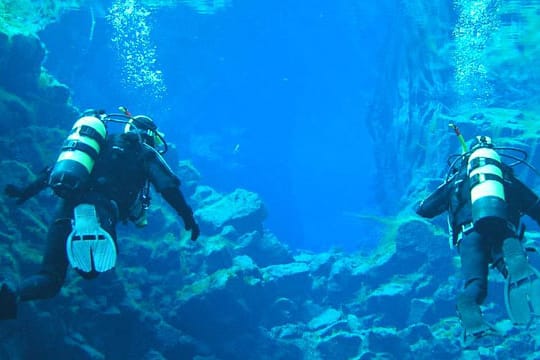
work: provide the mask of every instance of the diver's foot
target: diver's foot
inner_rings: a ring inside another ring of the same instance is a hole
[[[461,344],[463,348],[467,349],[474,348],[480,346],[492,346],[499,342],[500,342],[500,337],[504,335],[492,325],[486,322],[485,322],[481,328],[473,330],[464,329],[463,336],[461,340]]]
[[[458,297],[457,306],[457,313],[463,327],[463,335],[461,339],[461,343],[464,348],[467,348],[473,345],[477,346],[482,345],[487,342],[493,342],[494,335],[501,335],[501,333],[492,325],[484,320],[480,306],[471,298],[463,294]]]
[[[503,245],[503,251],[508,272],[505,287],[505,302],[508,314],[514,324],[526,325],[530,323],[533,314],[540,315],[540,274],[536,269],[529,265],[528,260],[520,242],[516,239],[508,239]]]
[[[537,314],[540,310],[540,278],[535,274],[531,272],[529,275],[518,280],[514,280],[511,275],[509,276],[505,285],[505,303],[509,317],[514,324],[523,325],[529,324],[532,318],[533,313]]]
[[[526,278],[531,274],[530,268],[526,254],[521,242],[515,238],[510,238],[505,241],[503,245],[503,253],[504,261],[508,271],[508,275],[512,278],[511,282],[518,282],[522,279]]]
[[[17,297],[15,291],[11,290],[8,285],[4,283],[0,288],[0,320],[15,319],[17,315]]]

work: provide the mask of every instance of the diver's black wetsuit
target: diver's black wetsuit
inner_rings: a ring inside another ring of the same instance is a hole
[[[480,233],[472,227],[472,211],[469,180],[467,174],[466,161],[460,169],[446,182],[424,200],[420,204],[416,211],[421,217],[432,218],[448,210],[449,215],[449,222],[452,230],[454,245],[456,245],[460,254],[462,271],[465,280],[464,289],[457,302],[472,302],[481,305],[487,294],[487,280],[489,268],[489,264],[493,264],[505,275],[506,271],[501,250],[504,243],[507,239],[519,237],[520,216],[526,214],[540,224],[540,199],[534,192],[515,177],[511,168],[502,164],[507,211],[508,227],[502,231],[496,231],[488,233]]]
[[[132,133],[109,135],[107,142],[95,164],[87,190],[68,199],[62,198],[47,235],[47,244],[40,272],[22,282],[18,292],[20,301],[48,298],[55,296],[61,288],[65,279],[68,263],[66,252],[66,241],[72,229],[71,221],[74,215],[74,209],[78,204],[87,203],[95,205],[101,227],[109,233],[116,243],[116,234],[115,227],[118,221],[125,221],[129,216],[129,210],[138,197],[147,180],[151,183],[154,187],[182,218],[187,229],[192,229],[192,241],[197,238],[199,230],[194,220],[192,210],[186,202],[179,188],[180,182],[158,152],[151,147],[139,141],[139,137]],[[38,179],[26,188],[26,198],[34,195],[46,187],[50,168],[41,174]],[[84,278],[94,278],[97,272],[87,273],[80,272]],[[118,161],[115,157],[125,157],[132,160]]]

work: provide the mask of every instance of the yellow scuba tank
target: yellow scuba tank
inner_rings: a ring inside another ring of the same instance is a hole
[[[480,142],[480,146],[474,148],[468,160],[468,174],[470,185],[470,191],[472,207],[472,217],[475,228],[480,231],[498,231],[503,230],[507,223],[507,206],[504,189],[503,178],[500,155],[492,148],[491,141],[488,137],[481,137]]]
[[[68,197],[74,192],[84,187],[94,166],[95,162],[104,143],[107,133],[105,124],[102,120],[95,116],[83,116],[75,122],[68,137],[64,142],[59,156],[51,172],[49,180],[49,184],[58,196],[64,197]]]

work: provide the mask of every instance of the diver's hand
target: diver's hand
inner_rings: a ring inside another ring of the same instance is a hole
[[[25,202],[28,198],[28,196],[23,188],[20,187],[12,184],[9,184],[5,186],[4,191],[5,195],[9,197],[17,199],[16,204],[21,204]]]
[[[184,221],[184,226],[186,230],[191,231],[191,239],[192,241],[196,241],[200,234],[200,230],[198,225],[195,221],[194,217],[191,215],[190,217],[183,219]]]

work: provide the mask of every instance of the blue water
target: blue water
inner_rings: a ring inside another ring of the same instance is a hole
[[[44,67],[73,90],[73,103],[80,108],[103,108],[112,113],[120,105],[125,105],[135,114],[144,113],[153,117],[169,140],[177,145],[181,158],[190,159],[202,174],[204,183],[224,192],[240,187],[259,193],[267,206],[269,215],[265,225],[283,241],[294,247],[316,250],[337,247],[353,251],[370,247],[375,243],[376,223],[366,222],[351,214],[378,214],[381,205],[373,195],[376,185],[372,143],[366,129],[365,116],[379,75],[373,70],[385,49],[384,39],[392,24],[392,19],[382,4],[344,0],[326,1],[233,1],[232,6],[212,15],[203,15],[184,5],[152,12],[148,19],[153,25],[151,38],[156,48],[157,65],[162,71],[167,91],[161,100],[153,98],[140,89],[129,88],[122,81],[122,64],[112,43],[113,29],[103,16],[108,4],[94,11],[95,25],[91,33],[91,14],[88,8],[70,12],[40,34],[49,51]]]

